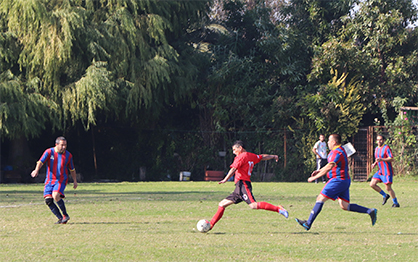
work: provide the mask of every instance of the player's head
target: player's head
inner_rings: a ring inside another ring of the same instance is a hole
[[[67,139],[66,141],[65,137],[61,136],[57,138],[56,137],[55,144],[55,148],[56,152],[61,154],[65,152],[67,145]]]
[[[338,134],[332,134],[329,136],[328,145],[329,149],[331,149],[331,150],[336,146],[341,144],[341,136]]]
[[[379,147],[382,147],[380,146],[384,145],[385,141],[386,140],[384,136],[380,134],[378,134],[376,138],[376,142]]]
[[[243,142],[239,140],[237,141],[235,141],[232,147],[233,153],[233,154],[238,155],[243,152],[245,152],[245,147]]]

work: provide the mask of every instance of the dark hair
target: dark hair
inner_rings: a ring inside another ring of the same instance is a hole
[[[337,144],[341,144],[341,140],[342,140],[340,135],[338,134],[331,134],[331,135],[336,142]]]
[[[57,138],[56,137],[55,144],[59,144],[60,141],[68,141],[64,138],[66,137],[61,136]]]
[[[233,146],[240,146],[245,149],[244,142],[240,140],[238,140],[234,142]]]
[[[381,136],[383,140],[386,140],[385,136],[381,134],[378,134],[376,137],[376,138],[380,136]]]

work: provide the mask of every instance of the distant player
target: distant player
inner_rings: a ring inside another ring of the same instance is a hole
[[[341,136],[337,134],[333,134],[329,136],[328,142],[328,146],[331,151],[328,156],[328,164],[319,170],[314,171],[308,181],[308,182],[312,182],[324,175],[328,175],[329,180],[317,197],[315,206],[311,212],[308,220],[300,220],[296,217],[296,221],[307,230],[309,230],[317,216],[321,211],[324,204],[328,199],[335,201],[337,198],[341,208],[344,210],[361,213],[365,213],[369,214],[373,225],[376,223],[377,217],[377,209],[371,209],[355,204],[350,203],[349,189],[351,181],[348,171],[348,160],[347,155],[344,149],[341,145]]]
[[[376,140],[377,146],[375,149],[375,161],[372,165],[372,170],[377,164],[378,170],[373,176],[370,185],[374,190],[380,193],[383,197],[383,201],[382,205],[385,205],[388,199],[392,196],[393,203],[392,207],[401,207],[397,200],[395,193],[391,186],[393,182],[393,172],[392,163],[394,159],[390,147],[385,144],[385,137],[382,135],[378,135]],[[387,194],[376,184],[380,182],[384,183],[389,194]]]
[[[317,170],[319,170],[327,164],[327,146],[325,141],[325,137],[322,133],[319,137],[319,139],[315,144],[312,150],[312,151],[316,156],[316,158]],[[326,183],[326,176],[322,176],[322,179],[323,183]],[[319,181],[315,180],[315,184],[316,183]]]
[[[55,147],[50,148],[45,151],[37,163],[35,168],[30,175],[33,177],[37,177],[41,168],[45,163],[46,167],[46,175],[44,191],[44,198],[46,203],[49,207],[54,215],[58,218],[57,224],[66,224],[70,218],[66,210],[63,198],[65,198],[64,191],[68,181],[68,171],[69,169],[74,182],[73,188],[76,189],[78,184],[72,156],[70,152],[66,151],[67,143],[66,139],[63,137],[58,137],[55,142]],[[55,205],[54,200],[58,204],[59,208]],[[62,212],[61,215],[60,208]]]
[[[274,159],[278,161],[278,155],[271,155],[263,154],[257,155],[246,151],[242,141],[237,141],[232,145],[233,154],[236,156],[226,177],[218,183],[221,184],[227,182],[235,173],[235,189],[233,193],[219,203],[218,209],[216,213],[210,221],[211,230],[217,222],[222,218],[225,208],[233,204],[237,204],[244,201],[253,209],[262,209],[277,212],[287,218],[288,218],[288,212],[281,206],[276,206],[266,202],[256,202],[256,201],[252,193],[251,176],[254,165],[258,163],[262,160],[267,160]]]

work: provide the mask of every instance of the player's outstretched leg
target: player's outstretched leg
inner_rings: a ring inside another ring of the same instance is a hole
[[[276,206],[266,202],[257,202],[257,209],[262,209],[277,212],[282,215],[286,218],[288,218],[289,214],[287,210],[283,208],[284,207],[280,205]]]
[[[209,229],[212,229],[217,222],[221,219],[225,210],[225,207],[219,206],[218,205],[218,209],[216,213],[213,217],[210,222],[211,228]]]

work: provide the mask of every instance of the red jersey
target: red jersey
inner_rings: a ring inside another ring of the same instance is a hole
[[[263,157],[261,156],[263,155],[257,155],[253,153],[248,152],[244,152],[235,157],[234,161],[230,166],[231,168],[235,168],[237,169],[235,173],[235,183],[236,183],[240,180],[247,181],[251,181],[250,179],[251,175],[254,165],[260,162]]]

